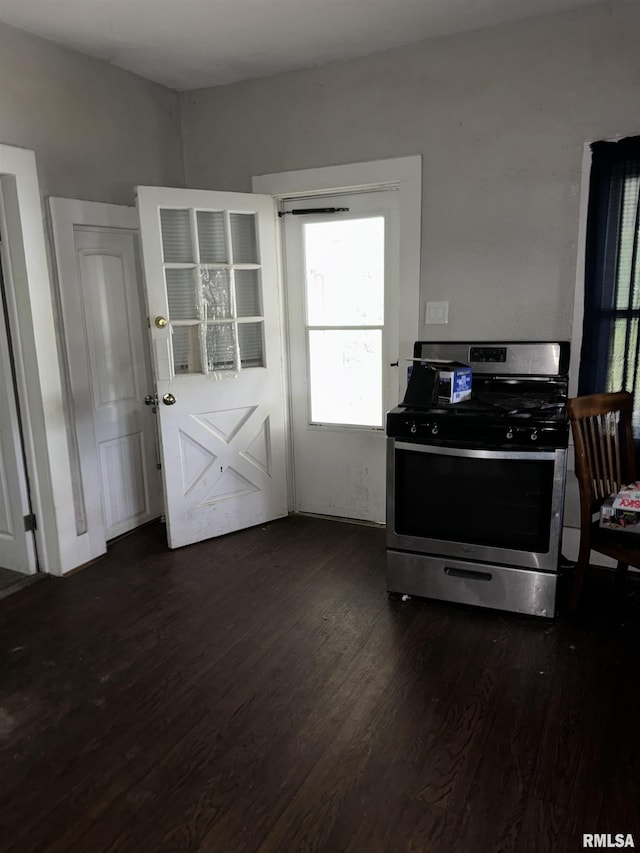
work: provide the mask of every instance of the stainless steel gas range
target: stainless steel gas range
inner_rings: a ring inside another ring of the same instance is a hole
[[[389,591],[548,617],[555,616],[561,542],[569,428],[566,413],[568,382],[569,344],[565,342],[493,342],[443,343],[418,341],[414,347],[414,369],[428,361],[460,362],[472,367],[472,398],[456,403],[437,402],[427,392],[423,401],[414,390],[404,398],[407,402],[387,414],[387,587]]]

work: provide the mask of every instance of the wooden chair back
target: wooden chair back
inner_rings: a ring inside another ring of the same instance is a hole
[[[618,491],[622,485],[635,481],[634,449],[631,423],[632,407],[632,395],[625,391],[583,396],[569,400],[567,408],[572,430],[575,449],[575,470],[579,483],[582,524],[586,523],[608,495]]]

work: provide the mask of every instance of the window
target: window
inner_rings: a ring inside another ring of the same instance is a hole
[[[385,283],[385,216],[372,216],[306,223],[303,228],[305,265],[306,327],[309,367],[310,419],[312,424],[328,424],[355,425],[382,428],[384,422],[383,389],[383,346]]]
[[[640,440],[640,193],[640,136],[613,142],[600,142],[592,144],[592,160],[587,231],[585,290],[585,307],[579,383],[579,394],[585,394],[626,389],[634,395],[635,407],[633,425],[635,438]]]
[[[161,208],[160,213],[164,267],[171,334],[174,374],[218,372],[265,366],[261,271],[255,214],[204,210]]]

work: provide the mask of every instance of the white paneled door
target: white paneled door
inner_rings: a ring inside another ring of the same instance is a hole
[[[159,516],[163,510],[157,466],[155,423],[151,410],[144,405],[144,398],[153,388],[144,328],[141,295],[138,283],[137,238],[136,233],[89,227],[75,227],[74,232],[75,251],[85,330],[90,380],[85,390],[90,396],[89,406],[76,401],[76,415],[91,410],[96,445],[99,483],[87,484],[91,488],[101,488],[105,536],[109,540]],[[72,366],[72,381],[75,375],[79,366]]]
[[[139,186],[137,194],[156,383],[169,546],[174,548],[280,518],[287,513],[281,323],[276,258],[276,216],[273,198],[267,196]]]
[[[25,530],[25,518],[30,516],[30,505],[24,463],[17,403],[14,388],[12,358],[8,328],[4,286],[0,267],[0,401],[0,501],[0,567],[31,575],[36,571],[36,558],[33,532]]]

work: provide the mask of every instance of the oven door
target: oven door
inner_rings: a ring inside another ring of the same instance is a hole
[[[472,449],[393,440],[388,440],[387,546],[399,550],[557,572],[563,517],[567,450],[533,451]]]

